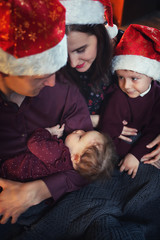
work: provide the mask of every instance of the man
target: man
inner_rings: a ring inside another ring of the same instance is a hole
[[[65,135],[76,129],[91,130],[92,127],[87,107],[77,88],[71,85],[59,74],[54,74],[67,62],[67,49],[65,31],[65,9],[57,0],[53,1],[21,0],[11,0],[7,1],[1,1],[0,8],[1,19],[0,42],[0,161],[4,161],[23,152],[27,151],[27,139],[36,128],[41,127],[51,127],[57,124],[65,124]],[[49,176],[44,179],[25,183],[16,182],[4,179],[0,179],[1,192],[0,195],[0,230],[2,239],[10,239],[24,229],[24,225],[30,225],[42,217],[45,212],[51,208],[51,204],[42,200],[52,197],[52,201],[56,201],[66,193],[80,188],[86,184],[85,180],[74,170],[63,172]],[[29,211],[30,217],[29,219],[26,210],[32,207]],[[42,202],[39,208],[38,204]],[[18,167],[23,168],[23,166]]]

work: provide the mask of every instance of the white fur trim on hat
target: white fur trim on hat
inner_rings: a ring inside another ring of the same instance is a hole
[[[69,1],[64,0],[60,0],[61,4],[66,8],[66,23],[67,25],[74,24],[100,24],[104,23],[104,7],[99,1],[87,0],[67,0]]]
[[[114,56],[112,62],[112,70],[113,74],[116,70],[124,69],[122,70],[130,70],[149,76],[147,77],[151,77],[155,80],[156,80],[160,81],[160,62],[156,60],[141,56],[135,55],[117,55],[119,56]]]
[[[13,75],[21,76],[28,75],[28,76],[35,75],[41,75],[54,73],[60,69],[60,68],[66,64],[68,55],[67,52],[67,41],[66,34],[61,41],[55,46],[41,53],[21,58],[16,58],[14,57],[10,54],[4,51],[0,48],[0,71],[6,74]]]
[[[116,25],[114,24],[113,23],[113,27],[112,27],[107,24],[107,25],[104,26],[106,27],[109,37],[112,39],[117,36],[118,32],[118,29]]]

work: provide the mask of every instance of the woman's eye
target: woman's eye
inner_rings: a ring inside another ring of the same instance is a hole
[[[133,82],[134,81],[138,80],[138,78],[132,78]]]
[[[85,48],[81,48],[77,50],[77,53],[83,53],[85,50]]]

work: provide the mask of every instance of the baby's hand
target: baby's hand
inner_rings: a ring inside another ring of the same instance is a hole
[[[122,161],[121,159],[121,162],[119,164],[120,168],[120,172],[127,171],[128,171],[128,175],[132,175],[132,179],[133,178],[135,177],[139,166],[139,162],[137,158],[133,155],[129,153],[129,155],[128,153]]]
[[[59,124],[55,126],[50,128],[46,128],[46,130],[48,130],[52,136],[55,135],[58,137],[56,138],[60,138],[62,135],[63,137],[63,135],[65,124],[63,124],[60,128],[60,125]]]

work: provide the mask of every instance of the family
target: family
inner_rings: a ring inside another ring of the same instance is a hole
[[[160,194],[159,188],[160,180],[160,132],[159,114],[160,104],[160,30],[132,23],[124,33],[113,24],[112,7],[109,0],[31,0],[3,0],[0,4],[1,21],[0,38],[0,233],[3,240],[47,239],[62,240],[92,239],[97,240],[109,239],[120,240],[159,240],[160,206],[159,202]]]

